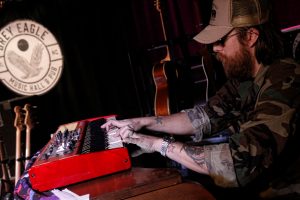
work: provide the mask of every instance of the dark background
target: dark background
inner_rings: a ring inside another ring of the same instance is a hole
[[[200,1],[196,0],[184,1],[162,1],[160,6],[165,22],[165,27],[167,34],[167,41],[164,40],[159,14],[153,1],[130,0],[122,1],[105,1],[101,2],[93,1],[84,2],[77,0],[18,0],[6,2],[0,12],[0,25],[4,26],[15,19],[31,19],[45,26],[57,39],[61,47],[64,60],[62,76],[57,85],[47,93],[36,97],[23,97],[9,90],[4,85],[0,83],[0,96],[2,116],[4,124],[1,129],[5,142],[9,143],[10,153],[13,157],[15,128],[13,126],[14,115],[13,108],[16,104],[22,106],[27,102],[37,106],[39,123],[32,137],[32,144],[35,151],[44,145],[49,139],[50,134],[56,131],[57,127],[62,124],[88,118],[116,114],[121,118],[154,115],[153,106],[155,88],[152,73],[152,66],[165,56],[166,51],[160,45],[169,45],[172,56],[172,63],[179,66],[182,75],[180,89],[183,93],[177,110],[191,106],[193,99],[187,92],[187,85],[192,84],[187,79],[190,69],[184,57],[200,57],[199,48],[203,48],[191,38],[201,30],[204,22],[201,8],[209,7],[210,1],[202,1],[200,7]]]
[[[49,139],[51,133],[55,132],[58,126],[62,124],[92,117],[116,114],[121,118],[153,115],[153,102],[155,90],[152,73],[153,64],[165,57],[165,49],[160,46],[167,44],[170,48],[172,65],[176,66],[179,71],[179,82],[176,89],[178,93],[176,111],[192,106],[196,101],[203,100],[205,92],[194,85],[193,81],[203,75],[196,77],[190,67],[201,64],[201,56],[205,57],[206,68],[209,78],[209,96],[223,83],[224,79],[220,66],[207,54],[206,47],[193,41],[193,37],[209,22],[211,0],[163,0],[160,5],[163,14],[167,36],[167,41],[164,40],[159,14],[152,0],[89,1],[69,0],[11,0],[5,2],[3,7],[0,11],[0,27],[16,19],[31,19],[45,26],[57,39],[61,47],[64,59],[62,76],[57,85],[47,93],[36,97],[23,97],[12,92],[0,82],[0,94],[2,122],[0,130],[9,151],[10,156],[14,157],[14,138],[15,130],[13,126],[14,113],[12,108],[16,105],[23,106],[26,102],[37,105],[39,123],[32,137],[33,151],[43,147]],[[275,6],[275,13],[281,28],[284,28],[300,24],[299,7],[299,0],[274,0]]]

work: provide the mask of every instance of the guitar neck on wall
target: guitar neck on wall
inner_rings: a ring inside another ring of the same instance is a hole
[[[15,114],[15,118],[14,125],[16,129],[16,142],[15,161],[15,185],[19,179],[21,175],[22,165],[22,160],[21,155],[22,151],[21,144],[21,135],[23,130],[25,129],[24,124],[24,114],[21,107],[19,106],[15,106],[14,109]]]
[[[30,159],[31,155],[31,133],[35,123],[33,118],[36,107],[29,104],[25,104],[24,108],[23,109],[25,112],[25,116],[24,123],[26,127],[26,134],[25,151],[25,167],[26,167]]]
[[[28,104],[25,104],[23,108],[19,106],[14,106],[15,118],[14,125],[16,129],[16,151],[15,158],[15,184],[16,184],[20,177],[22,172],[26,167],[31,157],[31,134],[32,130],[37,123],[38,123],[35,118],[36,118],[37,107],[31,105],[27,103]],[[24,155],[24,150],[22,147],[22,134],[25,130],[25,153]]]
[[[159,0],[156,0],[155,5],[156,9],[159,13],[162,30],[163,36],[164,41],[167,42],[167,37],[165,27],[163,16],[162,9],[161,11],[161,7],[160,3],[161,4]],[[163,46],[165,47],[166,51],[166,56],[159,62],[164,62],[171,61],[170,50],[168,45]]]

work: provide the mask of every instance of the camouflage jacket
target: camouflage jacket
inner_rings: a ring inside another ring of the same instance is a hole
[[[236,177],[237,181],[240,186],[245,186],[250,184],[259,178],[263,177],[269,181],[274,167],[274,163],[280,163],[279,159],[291,137],[296,137],[296,113],[299,113],[300,97],[300,66],[290,60],[287,59],[274,62],[271,66],[263,66],[258,73],[254,80],[242,82],[231,80],[226,83],[214,96],[210,98],[206,105],[197,105],[192,109],[193,113],[197,112],[199,117],[198,124],[194,119],[193,126],[200,131],[194,136],[199,141],[220,131],[229,133],[229,147],[231,154]],[[299,154],[299,151],[291,153]],[[297,178],[299,182],[299,172]],[[298,136],[300,133],[298,129]]]

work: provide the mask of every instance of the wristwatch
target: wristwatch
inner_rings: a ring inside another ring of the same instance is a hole
[[[163,139],[160,151],[160,154],[165,157],[166,155],[167,150],[169,145],[175,141],[176,140],[172,137],[168,136],[164,136]]]

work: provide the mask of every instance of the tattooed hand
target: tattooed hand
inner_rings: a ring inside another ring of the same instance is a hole
[[[141,128],[141,127],[138,123],[134,122],[135,121],[131,119],[128,119],[124,120],[109,120],[104,124],[100,127],[103,128],[104,128],[108,131],[113,128],[116,128],[117,126],[118,130],[116,132],[116,137],[120,136],[123,140],[123,142],[126,138],[131,137],[134,132],[140,130]]]
[[[133,133],[130,137],[124,139],[124,142],[134,144],[142,148],[132,153],[132,157],[136,157],[144,153],[152,153],[156,151],[159,151],[160,147],[161,139],[156,137],[142,134]]]

